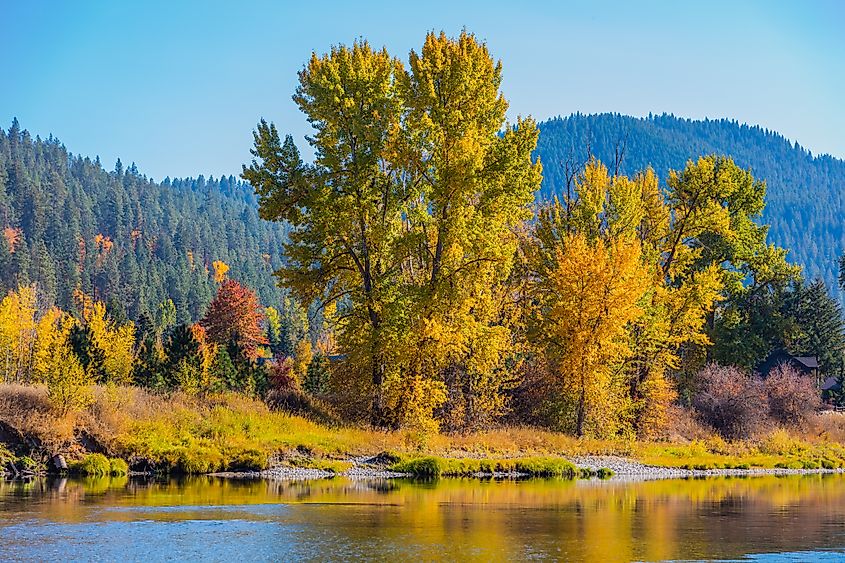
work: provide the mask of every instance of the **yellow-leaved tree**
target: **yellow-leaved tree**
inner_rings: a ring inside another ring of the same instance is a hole
[[[101,383],[127,384],[131,383],[133,366],[135,359],[134,343],[135,339],[135,325],[130,321],[120,324],[109,316],[104,303],[94,300],[78,291],[75,295],[83,318],[72,328],[71,339],[85,369],[94,380]]]
[[[628,326],[643,315],[642,300],[650,286],[648,271],[642,268],[640,245],[636,239],[614,238],[607,241],[595,237],[592,242],[583,233],[565,234],[555,248],[549,249],[540,268],[534,295],[538,303],[535,332],[536,340],[541,343],[559,383],[566,406],[565,415],[568,419],[560,422],[581,437],[589,426],[593,433],[615,433],[618,429],[620,416],[626,408],[623,364],[632,355],[627,335]]]
[[[91,373],[84,368],[74,351],[70,340],[76,321],[69,315],[53,308],[39,320],[38,332],[39,336],[35,360],[35,377],[37,381],[46,384],[51,405],[61,414],[66,414],[84,409],[93,399],[92,387],[94,379]]]
[[[224,262],[220,260],[216,260],[212,262],[213,272],[213,278],[216,283],[221,283],[225,280],[230,269],[229,265]]]
[[[539,134],[534,120],[519,118],[514,125],[506,121],[507,102],[501,91],[502,65],[474,35],[465,31],[456,38],[429,32],[420,52],[410,52],[409,71],[402,89],[409,113],[391,142],[392,156],[411,181],[421,189],[419,197],[411,200],[404,220],[408,255],[404,265],[404,284],[409,297],[405,308],[408,322],[398,347],[402,351],[393,369],[399,386],[403,377],[413,390],[428,382],[430,397],[445,398],[444,408],[450,428],[465,429],[482,426],[504,411],[507,388],[514,384],[505,364],[514,351],[513,326],[503,313],[502,303],[509,299],[507,288],[517,248],[516,227],[531,216],[530,207],[541,180],[541,164],[531,157]],[[440,385],[446,394],[434,391]]]
[[[16,291],[10,291],[0,302],[0,381],[25,383],[30,381],[31,374],[33,351],[36,343],[38,323],[36,301],[36,290],[34,286],[22,286]]]
[[[369,397],[370,421],[381,426],[415,426],[429,432],[439,427],[435,415],[446,400],[450,424],[461,427],[481,423],[504,410],[504,362],[512,347],[512,333],[501,314],[500,300],[517,245],[513,229],[531,214],[529,208],[540,182],[540,164],[531,158],[539,132],[531,119],[505,123],[507,103],[501,93],[501,66],[472,34],[464,32],[457,38],[429,33],[421,51],[410,54],[410,71],[384,50],[374,50],[365,42],[336,47],[322,57],[315,53],[300,74],[295,100],[316,131],[309,139],[315,153],[314,165],[303,164],[292,136],[281,140],[274,126],[262,121],[255,134],[254,162],[242,173],[259,195],[262,218],[286,221],[293,227],[287,247],[288,265],[277,274],[302,303],[338,304],[331,317],[339,351],[335,368],[350,375],[339,379],[349,395]]]
[[[639,303],[642,313],[629,321],[625,332],[630,353],[620,369],[619,387],[627,402],[626,412],[620,415],[620,427],[646,437],[658,431],[666,421],[666,409],[676,395],[672,376],[681,373],[685,363],[707,355],[717,307],[721,307],[721,316],[741,309],[746,297],[787,283],[797,277],[799,269],[786,263],[784,251],[766,243],[766,227],[755,222],[763,207],[765,186],[725,157],[709,156],[687,164],[682,172],[671,171],[665,190],[661,190],[654,172],[649,169],[630,178],[619,174],[610,175],[605,165],[591,159],[580,174],[575,175],[565,197],[541,208],[534,233],[534,274],[541,281],[549,274],[541,269],[572,234],[583,235],[591,244],[638,240],[640,266],[649,284]]]

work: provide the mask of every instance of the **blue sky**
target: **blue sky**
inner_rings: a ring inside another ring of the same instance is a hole
[[[237,174],[249,157],[251,131],[262,116],[301,139],[310,128],[291,100],[298,71],[311,53],[362,37],[406,60],[409,49],[419,48],[428,29],[456,35],[463,26],[485,40],[493,54],[504,62],[504,93],[511,103],[510,116],[530,114],[539,119],[580,111],[586,113],[613,111],[639,116],[667,111],[685,117],[727,117],[773,129],[813,150],[845,158],[845,2],[832,1],[572,2],[399,2],[189,2],[185,1],[55,2],[0,0],[0,125],[7,127],[15,115],[33,134],[58,136],[74,153],[100,156],[109,169],[117,157],[158,179],[168,176]]]

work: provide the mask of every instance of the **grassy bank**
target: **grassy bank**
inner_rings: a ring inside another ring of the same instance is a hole
[[[419,457],[413,456],[398,456],[397,461],[390,466],[390,470],[402,473],[406,473],[419,477],[436,477],[447,476],[460,477],[481,474],[519,474],[540,477],[561,477],[570,479],[580,477],[598,477],[603,478],[612,476],[613,472],[607,468],[594,471],[580,469],[574,464],[560,457],[549,456],[505,458],[501,459],[487,458],[446,458],[434,456],[423,456]]]
[[[84,461],[91,452],[127,461],[130,469],[190,473],[262,469],[277,464],[322,469],[339,472],[349,468],[348,458],[394,451],[391,469],[420,475],[440,476],[498,472],[554,476],[576,476],[578,470],[564,457],[586,455],[619,455],[654,465],[700,469],[725,468],[836,468],[845,466],[845,418],[838,415],[818,416],[807,424],[801,435],[775,428],[755,440],[729,442],[697,430],[693,436],[673,435],[662,441],[576,439],[567,435],[530,428],[507,427],[460,435],[433,435],[423,442],[411,434],[320,424],[302,417],[270,411],[264,403],[233,394],[202,398],[178,394],[164,398],[133,387],[97,387],[93,404],[81,412],[61,416],[51,410],[44,388],[0,384],[0,436],[6,443],[0,446],[0,458],[25,457],[43,465],[51,454],[61,453],[71,462]]]

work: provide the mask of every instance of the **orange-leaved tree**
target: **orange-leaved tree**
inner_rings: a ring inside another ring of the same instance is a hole
[[[267,343],[261,324],[263,317],[262,309],[255,292],[234,280],[228,279],[222,282],[215,297],[210,304],[205,316],[200,323],[205,330],[209,341],[221,345],[236,344],[248,359],[254,361],[260,354],[259,348]]]

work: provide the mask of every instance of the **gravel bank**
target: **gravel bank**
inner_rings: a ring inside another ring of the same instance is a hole
[[[578,456],[567,458],[578,467],[595,471],[603,467],[614,471],[614,479],[655,479],[701,477],[710,476],[741,476],[764,475],[793,475],[845,473],[845,469],[785,469],[777,468],[765,469],[761,468],[743,469],[714,469],[702,470],[674,468],[646,465],[630,459],[616,456]]]
[[[612,470],[614,474],[612,480],[644,480],[718,476],[794,475],[845,473],[845,469],[754,469],[717,469],[701,470],[663,467],[647,465],[630,459],[616,456],[575,456],[566,458],[580,468],[595,471],[604,468]],[[388,464],[378,458],[359,457],[347,460],[353,464],[350,469],[339,473],[323,470],[280,466],[262,471],[242,472],[224,472],[211,474],[220,477],[248,479],[295,480],[306,480],[330,478],[342,476],[354,479],[387,479],[408,477],[411,475],[387,470]],[[480,478],[507,479],[528,477],[528,474],[512,473],[479,473],[474,476]]]

